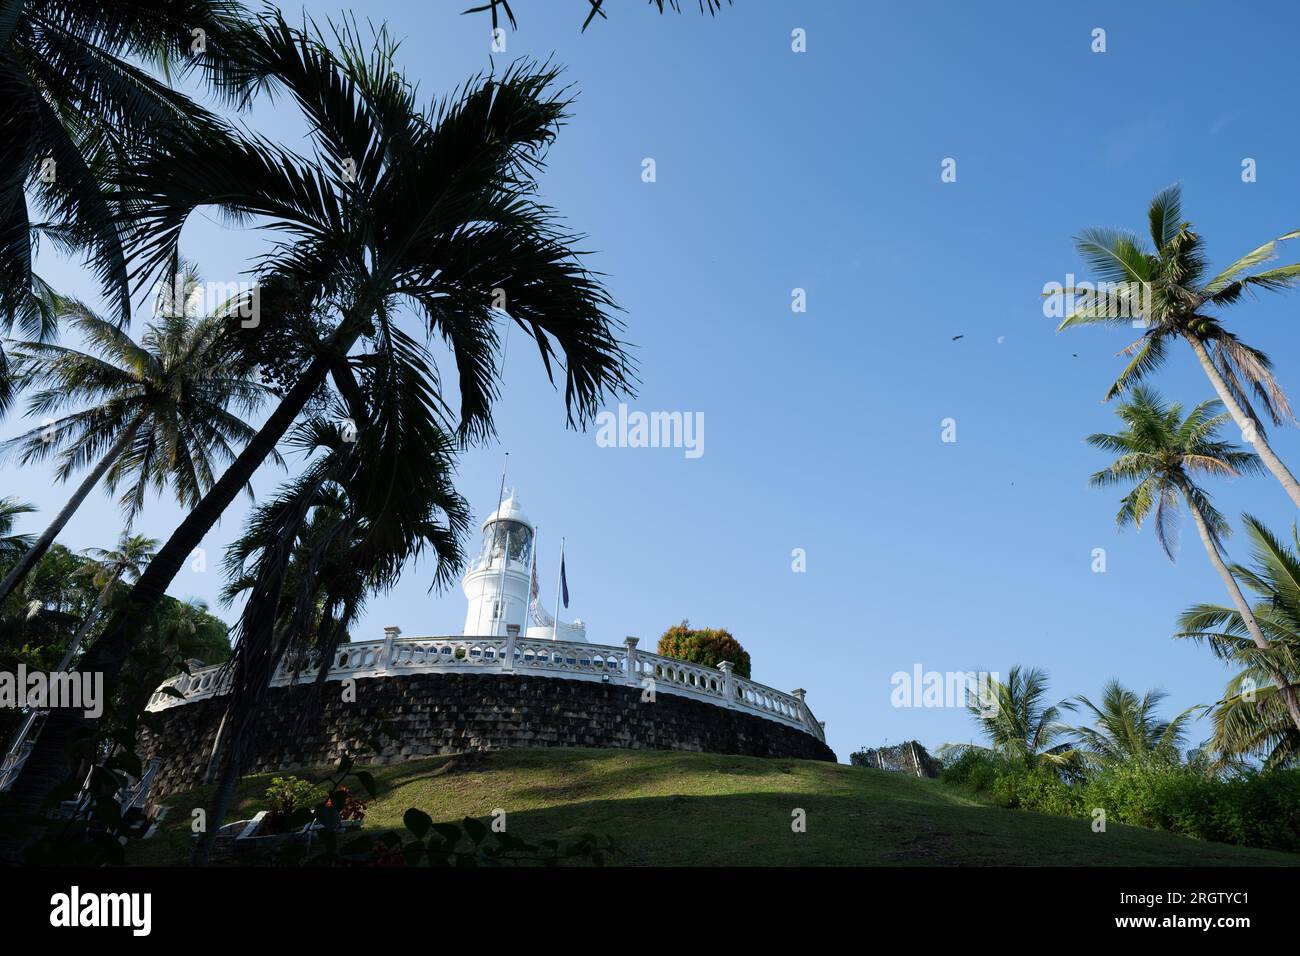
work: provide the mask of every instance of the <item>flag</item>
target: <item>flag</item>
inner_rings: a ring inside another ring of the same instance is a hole
[[[560,576],[564,607],[569,607],[569,594],[566,575],[564,558],[562,554]]]
[[[539,585],[536,570],[535,554],[532,564],[530,594],[530,600],[535,601],[539,595]]]

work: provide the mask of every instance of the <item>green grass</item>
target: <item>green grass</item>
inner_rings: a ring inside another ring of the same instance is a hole
[[[1300,856],[1206,842],[1112,823],[1104,833],[1093,833],[1089,821],[997,808],[944,784],[871,769],[816,762],[660,751],[533,749],[423,760],[373,769],[379,793],[369,804],[364,831],[399,828],[405,809],[418,806],[438,821],[457,822],[467,815],[487,819],[495,808],[506,809],[509,832],[525,840],[572,837],[585,832],[611,836],[625,854],[618,862],[630,865],[1051,865],[1088,866],[1299,865]],[[207,802],[207,789],[171,797],[168,827],[156,838],[131,848],[131,863],[146,865],[183,864],[189,836],[190,810]],[[262,796],[272,773],[242,780],[234,821],[266,807]],[[807,832],[791,832],[793,809],[806,810]],[[297,776],[323,781],[327,772],[296,771]]]

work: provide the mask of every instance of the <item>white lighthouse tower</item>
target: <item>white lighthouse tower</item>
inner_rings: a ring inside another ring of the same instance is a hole
[[[585,625],[580,621],[556,623],[551,614],[547,613],[532,588],[533,549],[535,545],[535,526],[522,510],[515,490],[511,488],[501,506],[485,519],[481,526],[483,537],[481,550],[463,577],[462,585],[468,604],[463,635],[504,637],[512,633],[530,638],[586,642]]]

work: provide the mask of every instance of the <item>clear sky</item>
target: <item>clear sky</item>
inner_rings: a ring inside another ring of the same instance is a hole
[[[1116,533],[1117,493],[1088,489],[1086,477],[1107,462],[1083,438],[1117,424],[1101,397],[1118,370],[1127,330],[1084,330],[1057,336],[1041,305],[1043,284],[1084,270],[1070,239],[1082,227],[1113,224],[1144,230],[1148,199],[1175,180],[1217,266],[1299,225],[1300,135],[1291,119],[1297,8],[1284,2],[1241,8],[1206,2],[1014,4],[741,1],[716,17],[656,15],[642,2],[609,2],[610,17],[580,34],[581,0],[514,0],[521,27],[494,61],[554,56],[580,95],[543,176],[543,195],[581,232],[621,306],[644,382],[631,408],[704,414],[704,455],[688,459],[681,449],[598,448],[594,434],[565,431],[562,394],[550,389],[526,337],[511,333],[497,443],[465,454],[457,481],[480,519],[495,507],[504,451],[524,507],[541,526],[540,577],[549,596],[564,534],[572,607],[597,643],[638,635],[644,648],[677,621],[730,628],[752,654],[754,678],[784,690],[803,686],[837,753],[916,737],[928,745],[971,739],[975,727],[963,710],[891,707],[893,672],[1046,667],[1055,695],[1098,694],[1106,678],[1170,691],[1170,710],[1216,700],[1229,673],[1203,648],[1170,639],[1178,613],[1196,601],[1227,601],[1189,523],[1177,565],[1166,560],[1150,531]],[[373,0],[356,11],[406,38],[398,60],[425,95],[442,94],[493,62],[487,16],[459,16],[468,0]],[[395,591],[373,599],[355,636],[374,639],[390,623],[412,636],[458,633],[465,613],[461,593],[428,594],[428,571],[415,566]],[[1283,385],[1300,391],[1299,295],[1239,304],[1228,325],[1275,359]],[[212,280],[238,279],[259,236],[195,219],[183,247]],[[1270,477],[1212,483],[1215,502],[1233,521],[1247,509],[1283,533],[1295,513]],[[182,571],[170,592],[216,601],[221,549],[238,533],[248,504],[243,498],[208,537],[208,571]],[[61,538],[72,548],[109,545],[121,525],[109,499],[96,495]],[[51,486],[50,469],[0,469],[0,487],[53,513],[71,489]],[[1188,349],[1180,349],[1155,382],[1168,397],[1190,403],[1213,396]],[[288,103],[260,103],[248,121],[293,144],[301,124]],[[97,300],[93,283],[76,264],[44,259],[41,267],[56,287]],[[164,500],[146,509],[138,528],[165,540],[180,514]],[[1300,437],[1294,427],[1272,432],[1277,453],[1300,468]],[[306,5],[322,21],[343,9],[330,0]],[[1092,573],[1093,548],[1107,549],[1107,573]],[[806,29],[807,53],[791,52],[792,29]],[[957,420],[957,442],[941,442],[941,420]],[[1256,159],[1258,182],[1242,183],[1241,161]],[[940,182],[943,159],[957,160],[957,182]],[[257,480],[263,493],[284,477],[268,467]],[[1106,53],[1090,52],[1095,27],[1106,29]],[[807,312],[791,311],[793,289],[806,289]],[[644,158],[655,159],[657,181],[642,182]],[[806,572],[791,570],[796,548],[806,551]],[[9,417],[0,435],[31,426]]]

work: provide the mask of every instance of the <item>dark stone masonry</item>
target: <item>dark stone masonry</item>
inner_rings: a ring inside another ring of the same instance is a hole
[[[660,691],[653,703],[641,701],[641,688],[615,684],[499,674],[419,674],[356,680],[356,702],[343,702],[340,681],[324,685],[322,715],[296,728],[309,688],[299,685],[273,690],[245,773],[332,764],[349,752],[361,763],[391,764],[429,756],[519,747],[572,747],[654,749],[835,761],[834,752],[809,733],[764,718]],[[163,759],[153,795],[164,796],[200,784],[225,699],[216,698],[172,707],[156,714],[160,730],[143,734],[143,753]],[[383,748],[378,756],[366,748],[371,739]],[[390,736],[380,735],[385,724]]]

